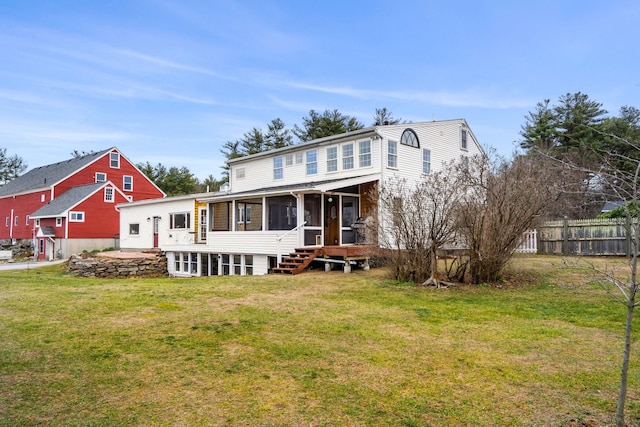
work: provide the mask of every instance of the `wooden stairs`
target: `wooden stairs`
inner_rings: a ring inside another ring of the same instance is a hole
[[[321,248],[296,248],[294,253],[290,253],[288,257],[283,258],[283,259],[276,268],[273,268],[272,272],[278,274],[290,274],[294,275],[302,272],[305,268],[309,266],[316,257],[321,254]]]

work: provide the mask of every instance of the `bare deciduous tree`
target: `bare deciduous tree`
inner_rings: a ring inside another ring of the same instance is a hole
[[[558,198],[561,192],[556,179],[552,179],[552,175],[558,173],[557,169],[548,167],[549,162],[544,159],[527,156],[516,156],[510,161],[496,158],[492,162],[486,156],[473,156],[460,166],[458,170],[465,189],[461,194],[457,209],[457,230],[468,249],[468,268],[471,282],[475,284],[496,281],[515,250],[521,242],[523,233],[533,228],[549,208]]]
[[[380,245],[389,250],[386,258],[396,280],[440,286],[437,268],[437,252],[446,243],[454,238],[456,221],[453,214],[458,198],[459,186],[457,173],[453,163],[443,166],[443,170],[427,175],[414,185],[402,179],[392,179],[382,185],[377,196],[379,203],[379,213],[376,224],[380,230]]]
[[[598,280],[603,283],[612,287],[620,302],[626,306],[626,315],[624,339],[624,347],[619,390],[616,409],[616,426],[621,427],[625,426],[624,416],[627,393],[627,385],[632,338],[632,327],[635,308],[640,305],[637,296],[640,286],[638,282],[638,257],[640,253],[640,227],[639,222],[633,211],[640,201],[640,159],[636,155],[640,150],[640,143],[635,141],[612,134],[596,131],[601,136],[616,140],[617,144],[608,149],[593,149],[599,160],[599,166],[597,170],[589,169],[564,160],[561,165],[570,169],[587,173],[595,177],[602,192],[608,195],[614,195],[617,199],[626,201],[623,207],[627,221],[631,224],[630,231],[631,251],[629,260],[630,272],[627,278],[622,278],[612,269],[597,269],[593,264],[589,265]]]

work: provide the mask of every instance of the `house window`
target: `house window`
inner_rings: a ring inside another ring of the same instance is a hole
[[[104,190],[104,201],[108,203],[113,203],[114,201],[114,197],[113,188],[111,187],[106,187]]]
[[[315,150],[310,150],[306,151],[306,171],[307,175],[313,175],[317,174],[318,170],[317,167],[319,166],[317,165],[318,157],[317,150],[313,149]]]
[[[388,141],[387,159],[388,167],[391,168],[397,168],[397,142],[395,141]]]
[[[464,129],[462,129],[461,132],[461,149],[466,150],[467,150],[467,131]]]
[[[371,167],[371,141],[369,140],[359,142],[359,167]]]
[[[120,154],[116,152],[111,152],[110,155],[110,167],[113,168],[120,168]]]
[[[353,169],[354,167],[354,150],[353,145],[354,144],[350,143],[342,146],[343,168],[344,170]]]
[[[182,253],[178,252],[175,253],[175,257],[174,264],[176,273],[181,271],[181,257]]]
[[[238,203],[237,206],[237,223],[240,224],[246,224],[251,223],[251,215],[252,209],[251,205],[249,205],[245,203]]]
[[[194,253],[190,253],[190,271],[188,271],[192,274],[197,275],[198,269],[198,253],[192,252]]]
[[[418,138],[416,132],[411,129],[406,129],[403,133],[401,137],[400,143],[403,145],[419,148],[420,147]]]
[[[302,152],[299,152],[295,153],[295,163],[298,164],[302,164],[303,162],[303,154]]]
[[[285,157],[285,165],[287,166],[289,166],[293,165],[293,154],[287,154]]]
[[[245,178],[245,168],[239,168],[237,169],[236,170],[236,177],[237,179],[241,179]]]
[[[35,219],[35,227],[39,227],[40,225],[40,219]]]
[[[45,196],[46,198],[45,194],[41,194],[41,202],[45,202]]]
[[[132,235],[139,235],[139,223],[131,223],[133,224],[129,224],[129,234]]]
[[[45,250],[45,240],[43,239],[39,239],[39,252],[40,254],[44,254]]]
[[[26,224],[24,225],[29,226],[30,216],[28,215],[26,215]]]
[[[56,217],[56,227],[61,227],[62,225],[62,217]]]
[[[14,226],[18,226],[19,222],[19,217],[16,215],[14,218]]]
[[[233,259],[234,275],[241,275],[242,271],[242,256],[240,255],[232,255]]]
[[[338,169],[338,151],[337,147],[330,147],[326,149],[327,161],[327,172],[336,172]]]
[[[69,213],[69,221],[72,222],[84,222],[85,218],[85,216],[84,212],[82,212],[78,211],[74,212],[73,211]]]
[[[189,273],[189,253],[182,253],[182,271],[185,272]]]
[[[126,175],[124,176],[123,177],[123,190],[126,191],[133,191],[133,176],[130,176]]]
[[[5,219],[5,227],[9,227],[10,219],[10,218],[8,215]]]
[[[248,275],[253,275],[253,255],[244,255],[245,274]]]
[[[430,160],[431,162],[430,155],[430,150],[428,149],[423,149],[423,164],[422,171],[425,175],[430,173]]]
[[[174,213],[170,214],[170,229],[185,229],[190,228],[190,212],[183,212],[181,213]]]
[[[227,254],[223,254],[222,257],[222,274],[225,275],[229,275],[230,273],[230,265],[229,267],[230,256]]]
[[[95,176],[95,182],[106,182],[107,178],[107,173],[97,172]]]
[[[283,178],[283,161],[282,157],[275,157],[273,160],[273,174],[274,180],[279,180]]]

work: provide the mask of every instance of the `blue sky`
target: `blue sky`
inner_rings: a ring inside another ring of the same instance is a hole
[[[117,146],[131,161],[187,167],[199,178],[221,175],[221,146],[255,127],[264,129],[273,118],[280,118],[291,128],[312,110],[337,109],[370,125],[376,108],[387,107],[395,116],[412,122],[464,118],[482,144],[508,156],[514,150],[524,118],[537,102],[580,91],[601,103],[614,116],[623,104],[640,108],[640,4],[637,0],[525,1],[409,1],[197,0],[55,0],[2,0],[0,8],[0,146],[25,158],[30,168],[67,159],[73,150],[88,151]]]

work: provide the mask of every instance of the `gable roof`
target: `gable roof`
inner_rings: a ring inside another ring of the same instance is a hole
[[[47,189],[78,170],[83,168],[116,148],[111,146],[111,148],[60,162],[35,168],[9,182],[0,188],[0,197],[42,189]]]
[[[84,185],[73,187],[56,198],[52,200],[30,215],[30,218],[40,218],[65,216],[67,211],[75,206],[105,186],[110,185],[118,191],[116,187],[109,181],[107,182],[103,182]]]
[[[55,237],[55,231],[53,227],[51,226],[41,226],[38,231],[37,233],[37,237]]]

